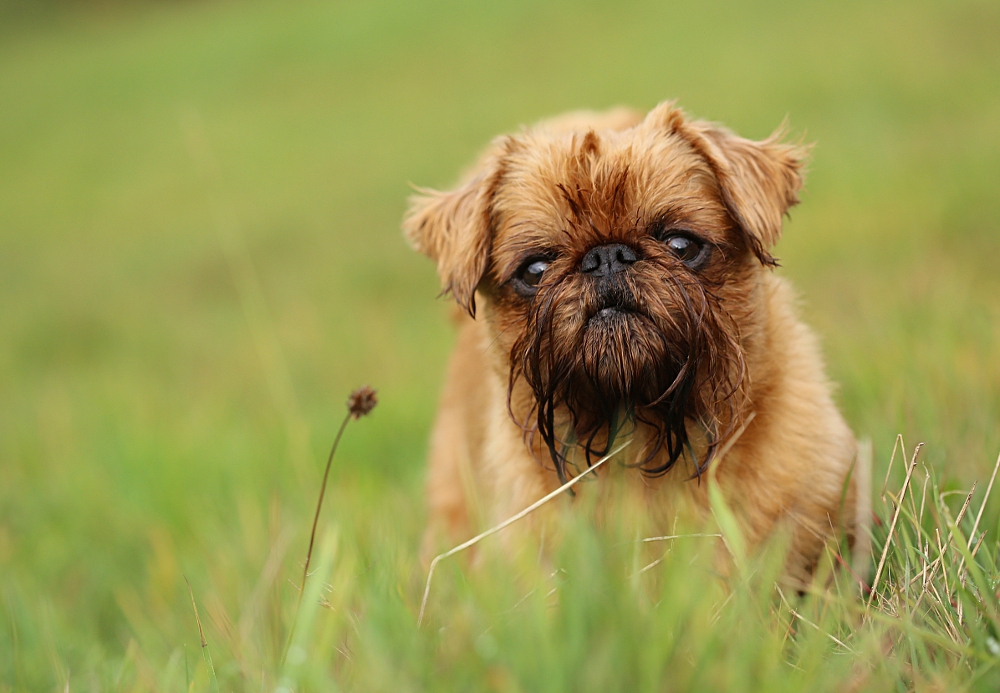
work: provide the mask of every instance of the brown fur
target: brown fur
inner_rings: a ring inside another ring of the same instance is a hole
[[[454,192],[425,191],[414,199],[403,228],[414,247],[436,260],[443,287],[465,309],[431,443],[429,486],[431,517],[427,545],[431,549],[443,533],[456,542],[482,523],[494,523],[527,506],[607,450],[624,419],[635,443],[628,454],[636,469],[621,472],[641,488],[648,514],[668,519],[680,499],[702,508],[708,503],[701,478],[719,448],[755,413],[715,474],[753,546],[780,524],[793,525],[791,572],[804,577],[811,570],[833,526],[853,532],[851,512],[839,517],[844,485],[855,456],[856,442],[833,403],[815,337],[796,317],[792,290],[770,270],[777,263],[769,252],[781,234],[782,216],[798,200],[805,150],[781,142],[781,131],[761,143],[743,139],[711,123],[690,120],[669,102],[643,116],[627,110],[571,114],[494,141]],[[580,263],[593,247],[614,242],[631,249],[638,259],[605,280],[586,273]],[[677,231],[700,240],[708,250],[702,265],[688,265],[664,244]],[[526,261],[541,255],[551,263],[531,296],[516,280]]]

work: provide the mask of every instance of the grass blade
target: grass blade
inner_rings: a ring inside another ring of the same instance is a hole
[[[206,664],[210,673],[213,693],[219,693],[219,685],[206,638],[203,629],[192,588],[190,583],[185,575],[184,580],[187,585],[199,633],[201,647]]]

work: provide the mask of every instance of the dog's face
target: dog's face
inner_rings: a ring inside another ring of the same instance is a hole
[[[494,141],[466,184],[451,193],[428,193],[415,199],[403,228],[416,247],[436,260],[444,287],[475,316],[477,289],[508,375],[510,392],[527,386],[528,409],[511,412],[528,433],[538,431],[563,477],[567,445],[579,444],[589,458],[610,446],[609,432],[623,411],[651,432],[642,459],[646,473],[663,474],[683,455],[692,425],[701,431],[704,443],[695,460],[697,473],[746,410],[746,359],[763,300],[757,288],[760,273],[775,262],[768,251],[780,235],[782,215],[797,200],[803,151],[772,139],[754,143],[703,122],[690,122],[671,104],[663,104],[641,119],[616,111],[581,128],[579,115]]]

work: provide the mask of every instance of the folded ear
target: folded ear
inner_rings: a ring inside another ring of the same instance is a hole
[[[799,201],[798,195],[803,183],[803,168],[809,149],[805,146],[782,143],[787,128],[783,125],[762,142],[744,139],[721,127],[704,121],[687,121],[683,112],[667,102],[653,110],[646,119],[654,119],[689,143],[708,163],[717,179],[723,203],[741,230],[749,247],[763,264],[773,266],[778,263],[769,251],[781,236],[782,216]]]
[[[492,241],[492,201],[502,176],[501,154],[506,148],[503,141],[496,141],[487,151],[474,168],[470,179],[455,190],[447,192],[421,189],[410,200],[410,207],[403,220],[403,231],[413,247],[436,262],[444,294],[450,292],[458,303],[474,317],[476,312],[475,291],[487,269]]]

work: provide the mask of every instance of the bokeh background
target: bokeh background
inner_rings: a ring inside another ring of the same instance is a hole
[[[874,440],[877,475],[884,470],[896,435],[927,443],[925,460],[957,484],[987,477],[1000,445],[1000,5],[992,0],[788,2],[463,2],[188,1],[184,2],[0,2],[0,690],[60,688],[71,678],[112,685],[127,662],[133,677],[158,677],[182,642],[198,657],[184,574],[207,603],[206,629],[217,642],[246,626],[239,609],[281,541],[275,575],[296,575],[326,453],[351,388],[370,382],[382,399],[373,415],[349,428],[333,470],[325,517],[363,548],[413,558],[420,538],[425,445],[452,333],[431,264],[407,248],[398,229],[410,183],[445,188],[492,136],[568,109],[652,105],[672,97],[693,115],[723,122],[746,137],[765,137],[787,116],[793,131],[816,143],[803,202],[793,213],[776,253],[802,296],[802,312],[821,335],[840,403],[856,433]],[[283,577],[268,589],[294,593]]]

